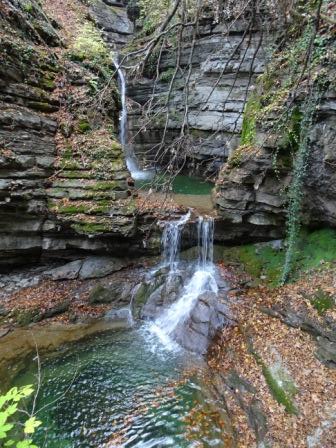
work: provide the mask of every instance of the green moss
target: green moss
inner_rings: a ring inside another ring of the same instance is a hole
[[[271,286],[276,286],[280,283],[285,256],[285,251],[277,248],[273,248],[271,244],[263,243],[254,245],[252,244],[233,247],[227,247],[223,249],[221,255],[225,261],[239,263],[243,266],[245,271],[255,279],[260,281],[260,277],[265,276],[264,282]],[[333,229],[322,229],[311,232],[305,231],[301,231],[298,242],[297,250],[295,254],[295,260],[293,266],[293,272],[291,276],[291,280],[295,280],[302,272],[318,267],[322,262],[330,262],[336,260],[336,231]]]
[[[65,160],[71,160],[73,156],[73,151],[71,146],[67,146],[65,150],[63,151],[62,155],[62,159]]]
[[[241,150],[240,152],[239,149],[236,149],[229,157],[227,162],[229,167],[231,168],[235,168],[240,166],[242,162],[243,158],[243,154]]]
[[[77,128],[78,132],[83,133],[85,133],[91,130],[91,127],[89,123],[86,119],[81,119],[77,124]]]
[[[298,392],[298,390],[294,383],[290,378],[286,371],[279,365],[274,368],[273,369],[267,366],[259,354],[254,350],[251,342],[249,340],[248,344],[250,353],[252,354],[255,359],[257,363],[261,368],[266,382],[273,397],[278,403],[284,406],[287,413],[298,415],[298,410],[293,399]]]
[[[61,206],[57,206],[57,213],[60,214],[67,214],[67,215],[83,213],[83,214],[92,215],[106,213],[111,209],[111,202],[107,201],[103,205],[102,201],[98,201],[98,203],[89,205],[85,204]]]
[[[318,312],[321,316],[322,315],[327,311],[335,306],[335,299],[327,293],[320,289],[319,289],[315,296],[311,298],[310,299],[313,306]]]
[[[257,94],[253,93],[250,97],[246,104],[243,116],[242,130],[241,135],[241,145],[254,145],[256,136],[256,131],[257,115],[261,107],[260,98]]]
[[[44,77],[39,81],[39,85],[43,88],[47,90],[52,91],[56,88],[56,84],[53,78]]]
[[[29,105],[32,109],[47,113],[51,113],[57,111],[58,109],[58,107],[50,104],[51,103],[40,101],[42,102],[36,101],[33,101],[29,102]]]
[[[272,374],[271,370],[262,362],[261,368],[267,384],[274,399],[280,404],[284,406],[287,413],[297,415],[298,411],[292,398],[290,393],[283,388]]]
[[[106,224],[102,223],[75,223],[77,224],[72,224],[71,226],[75,231],[79,233],[90,234],[97,234],[101,233],[108,232],[110,231],[110,227]]]
[[[33,308],[35,309],[21,310],[17,310],[14,312],[14,316],[16,321],[19,326],[26,326],[34,322],[39,322],[37,321],[41,320],[40,315],[40,311],[41,310]]]
[[[65,178],[74,179],[82,179],[80,178],[86,179],[90,179],[94,178],[94,176],[91,171],[71,170],[69,169],[72,168],[79,168],[80,166],[81,165],[73,161],[73,162],[64,163],[64,164],[63,168],[67,168],[70,170],[68,171],[64,171],[61,173],[61,177]]]
[[[119,185],[120,184],[116,181],[99,181],[92,185],[91,188],[92,190],[97,191],[105,191],[118,189]]]
[[[82,61],[87,60],[94,64],[102,63],[107,64],[110,62],[110,54],[108,48],[105,43],[98,29],[90,22],[85,22],[81,28],[81,30],[76,39],[73,45],[70,53],[70,57],[74,60]]]
[[[85,205],[67,205],[65,206],[58,206],[57,211],[57,213],[62,214],[72,214],[85,213],[86,209],[87,211],[87,206]]]

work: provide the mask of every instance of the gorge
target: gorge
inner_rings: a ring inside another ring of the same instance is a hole
[[[250,0],[0,0],[0,415],[0,446],[32,447],[163,447],[190,448],[231,447],[332,448],[336,426],[336,305],[335,74],[335,2],[328,0],[292,1]]]

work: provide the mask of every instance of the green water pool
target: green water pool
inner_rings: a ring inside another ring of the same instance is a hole
[[[175,194],[198,195],[210,195],[214,185],[210,182],[205,181],[201,178],[184,175],[177,175],[173,180],[171,185],[172,189],[171,191]],[[146,189],[152,188],[157,191],[162,191],[163,186],[167,185],[167,177],[160,175],[156,175],[151,181],[145,180],[136,180],[136,188],[147,190]]]
[[[202,383],[199,376],[199,361],[191,358],[184,352],[172,353],[153,351],[144,332],[139,330],[104,333],[60,350],[42,359],[42,381],[37,403],[38,417],[44,423],[36,432],[34,441],[39,447],[56,448],[85,447],[136,447],[140,448],[159,447],[190,448],[195,447],[223,447],[220,419],[215,414],[202,390]],[[36,382],[36,362],[32,361],[22,373],[15,380],[16,385],[32,384]],[[192,367],[192,373],[185,373]],[[203,418],[194,418],[195,414]]]

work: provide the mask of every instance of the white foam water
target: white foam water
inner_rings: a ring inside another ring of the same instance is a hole
[[[187,211],[189,212],[178,220],[166,221],[164,224],[164,229],[162,235],[162,248],[163,250],[161,267],[169,267],[169,273],[172,274],[176,271],[179,261],[178,256],[179,256],[182,232],[185,225],[189,220],[191,215],[191,211]]]
[[[152,178],[154,174],[152,170],[142,170],[139,166],[139,164],[136,156],[130,145],[128,145],[127,138],[127,125],[128,115],[127,111],[126,88],[126,81],[124,73],[121,67],[117,61],[113,61],[117,71],[119,84],[119,88],[121,99],[121,111],[119,119],[120,123],[120,142],[123,148],[125,154],[126,162],[127,167],[130,172],[133,179],[138,180],[146,180]]]
[[[167,309],[152,323],[148,327],[149,332],[156,337],[167,350],[175,350],[179,349],[179,345],[174,341],[174,332],[178,326],[183,324],[188,318],[200,295],[207,291],[217,293],[218,289],[217,283],[215,277],[215,269],[213,263],[213,245],[214,223],[212,218],[206,218],[200,217],[198,221],[198,258],[194,272],[189,281],[184,288],[180,298]],[[167,223],[162,237],[164,249],[164,259],[166,263],[170,268],[170,273],[175,273],[178,263],[179,241],[184,224],[189,220],[186,214],[185,218],[178,221]]]

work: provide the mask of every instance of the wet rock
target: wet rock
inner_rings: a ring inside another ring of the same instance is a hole
[[[116,309],[112,309],[107,312],[104,317],[104,320],[111,321],[119,322],[123,322],[124,323],[126,327],[131,326],[132,326],[132,317],[131,312],[129,307],[125,307],[125,308]]]
[[[319,336],[317,338],[317,348],[316,355],[319,360],[324,364],[332,368],[336,368],[336,341],[330,341],[329,339]]]
[[[0,329],[0,338],[4,337],[5,336],[9,333],[10,329],[11,328],[4,328]]]
[[[204,355],[207,351],[209,345],[218,331],[225,326],[232,325],[234,321],[228,306],[225,304],[220,302],[218,296],[212,292],[206,292],[199,296],[196,304],[190,314],[187,321],[178,326],[174,332],[174,338],[185,348],[193,352]]]
[[[6,317],[8,315],[9,311],[4,307],[0,305],[0,317]]]
[[[153,319],[163,312],[163,309],[166,308],[174,302],[178,297],[183,287],[183,279],[181,275],[176,275],[170,278],[169,277],[165,278],[165,273],[162,278],[161,274],[156,276],[156,282],[159,286],[151,293],[141,312],[141,318],[146,319]]]
[[[217,172],[232,151],[239,146],[243,112],[247,90],[252,89],[256,78],[263,70],[264,52],[257,47],[258,30],[252,30],[250,46],[251,53],[238,52],[234,61],[228,58],[232,48],[238,45],[244,33],[243,27],[233,34],[223,32],[223,28],[215,27],[206,19],[200,26],[198,35],[193,50],[193,69],[190,81],[188,125],[190,130],[189,137],[191,142],[187,160],[183,162],[184,168],[201,176]],[[136,105],[144,105],[152,95],[154,80],[146,78],[129,85],[128,93],[135,104],[129,115],[129,131],[134,148],[139,158],[145,164],[155,159],[156,145],[161,141],[165,122],[160,105],[160,99],[166,96],[172,71],[176,64],[174,53],[170,51],[164,51],[161,58],[159,82],[155,81],[156,86],[155,95],[158,100],[154,108],[159,118],[144,128],[140,126],[142,109]],[[183,97],[181,93],[184,82],[177,76],[170,96],[174,114],[170,114],[167,132],[165,132],[167,145],[179,135],[183,119]],[[182,68],[188,67],[191,48],[187,43],[182,50],[180,64]],[[230,22],[225,22],[229,29],[236,24]],[[219,78],[215,86],[213,82],[214,77]],[[162,156],[167,162],[168,157],[163,152]]]
[[[70,304],[70,300],[66,300],[62,302],[61,302],[50,308],[45,311],[39,315],[39,320],[43,320],[44,319],[53,317],[57,315],[65,313],[69,308]]]
[[[107,275],[120,270],[126,267],[130,264],[129,260],[114,257],[102,256],[93,256],[84,260],[81,268],[79,274],[79,278],[84,279],[99,278],[107,276]]]
[[[117,302],[119,303],[122,302],[130,303],[132,296],[132,287],[129,283],[121,282],[119,283],[114,283],[110,285],[103,285],[99,284],[90,292],[89,299],[90,304],[97,304]]]
[[[4,56],[0,70],[0,141],[7,150],[0,153],[0,270],[5,271],[15,265],[38,262],[43,255],[61,258],[66,254],[72,257],[76,249],[90,254],[105,253],[123,256],[128,250],[138,254],[146,252],[142,246],[143,229],[141,219],[135,220],[135,207],[127,180],[129,176],[121,146],[108,132],[101,132],[99,149],[90,138],[91,133],[98,129],[102,131],[117,126],[118,116],[118,105],[117,90],[113,82],[104,100],[104,107],[94,111],[95,129],[90,128],[90,110],[86,111],[88,118],[82,121],[72,101],[67,102],[67,110],[73,117],[72,124],[56,120],[55,115],[64,101],[63,82],[58,76],[62,72],[74,91],[84,88],[89,101],[91,81],[100,83],[100,74],[95,70],[76,61],[67,53],[59,57],[51,46],[61,44],[50,20],[37,0],[31,0],[28,5],[31,10],[27,16],[25,2],[16,1],[12,13],[0,17],[0,27],[3,31],[0,44],[0,53]],[[104,2],[98,0],[90,3],[89,8],[96,11],[95,20],[112,47],[120,40],[127,41],[134,27],[127,17],[126,6],[123,2]],[[83,143],[91,157],[85,161],[74,153],[71,138],[82,137],[83,126],[88,132]],[[55,135],[59,130],[68,140],[56,147]],[[75,273],[65,275],[65,279],[77,278]],[[104,165],[104,175],[97,165]],[[68,32],[60,28],[59,35]],[[66,184],[62,188],[61,179]],[[94,153],[99,150],[99,157]]]
[[[274,165],[274,153],[279,150],[279,142],[276,138],[271,139],[268,132],[260,127],[256,135],[258,150],[253,155],[242,152],[237,155],[236,162],[223,165],[218,179],[214,197],[221,225],[217,227],[217,240],[226,241],[252,241],[283,238],[284,234],[287,211],[286,197],[283,193],[292,182],[292,161],[287,155],[279,153],[277,160],[277,172]],[[334,133],[336,121],[336,115],[333,105],[336,95],[334,91],[326,91],[321,100],[314,123],[309,133],[311,151],[302,192],[302,217],[304,224],[314,228],[323,226],[336,227],[336,208],[335,204],[336,192],[335,184],[336,180],[336,172],[333,168],[336,160],[336,151]]]
[[[111,32],[123,35],[129,35],[133,33],[133,26],[132,22],[128,18],[126,8],[119,8],[120,5],[116,6],[110,4],[101,0],[95,0],[91,7],[91,15],[94,20],[98,25],[101,28],[107,33],[111,33]]]

